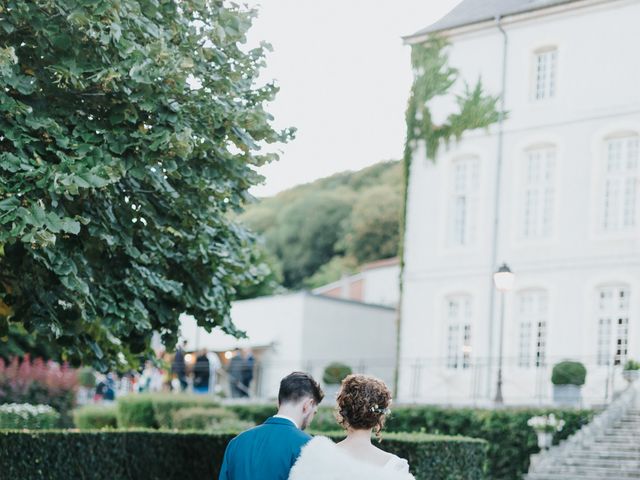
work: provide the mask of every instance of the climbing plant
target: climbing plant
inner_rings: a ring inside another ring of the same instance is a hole
[[[261,180],[254,168],[277,158],[261,149],[262,145],[289,140],[292,131],[275,131],[264,105],[277,93],[274,84],[256,84],[267,45],[249,49],[244,43],[255,12],[237,4],[220,0],[129,0],[107,1],[64,0],[0,1],[0,337],[7,339],[11,324],[19,323],[36,341],[53,342],[64,360],[90,362],[102,369],[127,363],[147,351],[153,332],[159,332],[168,348],[176,344],[182,311],[192,315],[207,329],[217,326],[237,335],[228,312],[238,287],[258,282],[265,270],[254,264],[253,236],[229,219],[228,211],[241,209],[249,188]]]
[[[436,97],[450,94],[451,89],[458,82],[460,75],[458,70],[450,65],[447,51],[448,41],[440,36],[432,36],[424,42],[412,45],[411,62],[414,78],[406,112],[406,138],[403,162],[404,179],[403,198],[403,208],[400,224],[400,244],[399,251],[401,271],[400,282],[401,296],[403,291],[402,274],[405,265],[404,252],[404,241],[408,201],[408,191],[410,179],[411,163],[421,142],[424,142],[424,151],[427,159],[435,161],[439,147],[453,140],[459,140],[466,131],[481,128],[486,128],[500,119],[500,113],[497,108],[499,97],[486,94],[479,78],[473,88],[465,81],[463,92],[455,96],[458,110],[449,115],[444,123],[436,124],[433,120],[429,106],[429,102]],[[401,321],[400,306],[398,310],[398,329]],[[396,387],[398,381],[396,370]],[[397,347],[399,356],[399,342]]]

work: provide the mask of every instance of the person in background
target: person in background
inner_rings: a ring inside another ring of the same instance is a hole
[[[219,356],[214,352],[208,352],[207,357],[209,361],[210,370],[209,385],[209,390],[212,394],[216,394],[217,378],[217,373],[222,366]]]
[[[238,398],[243,396],[242,385],[243,360],[240,348],[236,348],[232,357],[229,363],[227,371],[232,398]]]
[[[241,396],[246,397],[250,397],[250,385],[254,375],[254,369],[255,359],[253,353],[251,349],[244,349],[242,352],[242,359],[243,359],[241,375],[241,388],[242,392]]]
[[[210,365],[206,349],[202,349],[197,355],[193,373],[193,391],[197,394],[207,394],[209,390],[210,372]]]
[[[172,373],[176,376],[179,381],[181,391],[185,391],[188,385],[186,373],[185,351],[187,344],[186,340],[177,348],[172,364]]]

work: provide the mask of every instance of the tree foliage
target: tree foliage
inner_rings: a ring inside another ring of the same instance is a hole
[[[279,214],[278,223],[281,227],[266,238],[267,242],[275,247],[275,253],[281,261],[286,285],[298,286],[334,256],[338,251],[339,241],[343,236],[346,221],[348,221],[351,210],[351,205],[348,198],[343,195],[337,195],[333,193],[318,193],[299,200],[284,208]]]
[[[276,94],[274,85],[255,86],[266,45],[249,50],[243,44],[255,12],[221,0],[122,0],[110,2],[74,0],[2,1],[0,7],[0,328],[6,332],[9,322],[19,322],[36,337],[52,340],[72,362],[91,361],[102,369],[146,351],[153,331],[159,331],[169,348],[176,343],[179,313],[186,312],[207,328],[217,326],[236,334],[229,317],[229,303],[236,293],[235,286],[255,283],[263,272],[251,266],[253,237],[229,219],[228,211],[241,208],[248,188],[260,180],[253,168],[276,158],[259,150],[263,144],[287,140],[291,131],[275,132],[263,105]]]
[[[283,270],[283,286],[294,289],[304,287],[313,288],[337,280],[344,274],[352,273],[360,263],[391,257],[397,255],[402,185],[401,166],[399,162],[383,162],[356,172],[344,172],[284,191],[274,197],[263,199],[252,205],[240,216],[240,220],[262,236],[268,251],[277,259]]]
[[[381,185],[372,188],[363,193],[354,204],[351,216],[350,232],[347,238],[348,251],[360,264],[377,260],[396,256],[398,252],[399,230],[400,217],[402,208],[402,198],[400,190],[396,187],[388,185]]]

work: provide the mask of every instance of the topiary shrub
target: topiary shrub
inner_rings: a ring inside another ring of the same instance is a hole
[[[173,428],[181,430],[196,430],[211,433],[226,433],[241,432],[246,430],[255,426],[254,422],[239,419],[237,414],[232,409],[225,408],[193,407],[177,410],[173,412]]]
[[[580,386],[584,385],[586,378],[586,368],[582,363],[573,361],[564,361],[557,364],[553,367],[551,382],[555,385],[573,385]]]
[[[234,412],[240,420],[247,421],[257,425],[262,423],[270,417],[277,413],[277,407],[272,404],[239,404],[235,405],[229,405],[224,407]]]
[[[323,382],[327,385],[339,385],[346,376],[352,374],[352,369],[348,365],[338,362],[333,362],[327,366],[324,370],[323,377]]]
[[[117,408],[113,405],[106,406],[100,405],[87,405],[73,411],[73,418],[76,428],[83,430],[110,428],[118,428],[117,417]]]
[[[624,370],[629,371],[633,371],[640,370],[640,362],[630,359],[625,363],[624,368]]]
[[[182,430],[198,430],[205,431],[209,429],[212,425],[224,422],[234,421],[239,422],[238,416],[233,411],[223,408],[190,407],[174,411],[172,415],[173,417],[172,423],[174,428]]]
[[[118,425],[122,428],[162,428],[169,429],[173,428],[173,413],[178,410],[194,407],[212,408],[220,405],[213,399],[201,396],[182,394],[135,394],[120,398],[117,403],[118,415]]]
[[[160,428],[170,429],[174,428],[173,423],[173,414],[177,411],[184,409],[197,407],[209,409],[219,407],[219,403],[215,400],[206,396],[188,395],[165,395],[157,394],[151,396],[156,421]]]
[[[51,429],[58,426],[60,419],[60,414],[54,410],[51,406],[43,405],[19,404],[14,403],[10,404],[4,404],[0,405],[0,429]]]
[[[151,428],[155,429],[159,428],[155,415],[152,401],[150,395],[140,394],[136,394],[119,398],[117,402],[117,423],[120,428]]]

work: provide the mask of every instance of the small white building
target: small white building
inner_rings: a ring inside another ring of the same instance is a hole
[[[186,315],[182,317],[181,334],[187,341],[189,350],[206,349],[227,355],[236,347],[252,349],[256,360],[256,368],[252,390],[255,397],[269,399],[276,398],[281,378],[296,370],[308,371],[320,382],[325,367],[332,362],[341,362],[349,366],[356,372],[375,375],[392,386],[395,366],[396,332],[394,308],[312,294],[307,291],[234,302],[231,315],[235,326],[247,333],[247,338],[239,340],[218,330],[208,333],[196,325],[194,319]]]
[[[314,289],[312,293],[333,297],[353,300],[373,304],[397,307],[399,300],[399,278],[400,272],[399,259],[395,257],[372,262],[363,265],[358,273],[344,277],[337,281]]]
[[[405,39],[408,44],[420,43],[434,33],[449,39],[450,64],[461,72],[452,94],[461,92],[463,79],[473,85],[480,76],[486,91],[496,96],[503,92],[508,119],[485,130],[468,132],[461,140],[441,149],[434,163],[425,159],[425,151],[415,152],[411,168],[405,245],[406,259],[402,308],[399,394],[401,400],[457,404],[490,404],[495,395],[499,346],[500,300],[492,283],[492,274],[503,261],[516,273],[515,289],[506,295],[504,342],[504,399],[507,404],[551,402],[551,367],[563,358],[581,361],[588,368],[583,397],[586,404],[610,401],[613,391],[625,385],[619,373],[627,358],[640,359],[640,59],[640,0],[465,0],[439,22]],[[435,120],[445,119],[455,105],[455,96],[431,104]]]

